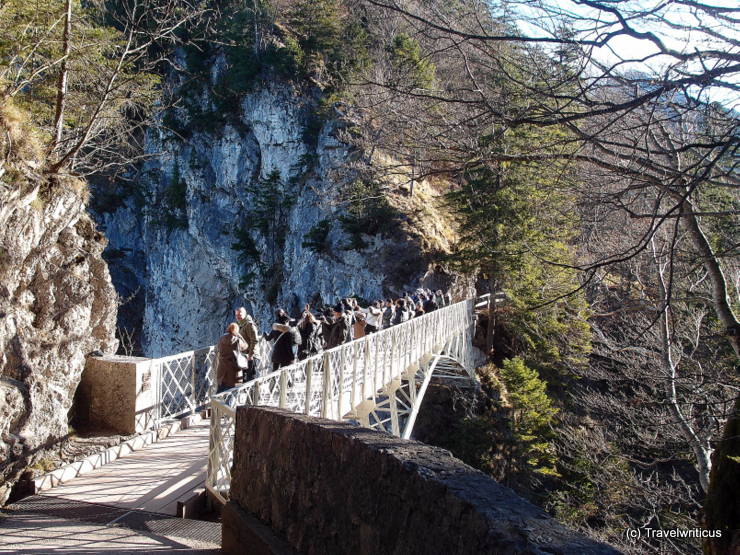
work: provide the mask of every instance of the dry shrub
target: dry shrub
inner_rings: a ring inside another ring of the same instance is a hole
[[[43,158],[43,148],[42,143],[35,129],[30,125],[26,114],[12,103],[11,98],[0,99],[0,154],[4,165],[14,162],[22,161],[26,163],[37,163]]]

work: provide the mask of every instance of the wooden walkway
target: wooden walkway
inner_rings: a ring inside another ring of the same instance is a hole
[[[209,438],[209,421],[204,421],[123,457],[40,494],[47,496],[75,501],[99,504],[126,509],[134,509],[176,516],[178,500],[182,500],[198,489],[204,487],[208,460]]]

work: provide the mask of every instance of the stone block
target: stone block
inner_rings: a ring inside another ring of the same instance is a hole
[[[276,536],[270,528],[245,511],[237,503],[229,502],[223,508],[221,512],[222,524],[222,552],[231,555],[242,555],[246,553],[253,555],[295,555],[295,551],[284,541]]]
[[[86,404],[85,419],[89,425],[125,434],[139,433],[151,428],[154,422],[157,401],[154,386],[158,381],[158,367],[146,358],[112,355],[100,357],[88,357],[82,377],[81,386]]]

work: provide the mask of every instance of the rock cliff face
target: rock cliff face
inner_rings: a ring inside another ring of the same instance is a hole
[[[272,307],[280,306],[296,311],[306,302],[327,303],[350,294],[369,299],[416,284],[429,268],[435,252],[446,250],[450,231],[444,228],[444,220],[430,201],[433,192],[419,184],[412,200],[401,194],[388,196],[392,218],[369,236],[355,230],[355,249],[345,221],[349,208],[338,192],[347,187],[349,165],[362,157],[341,141],[338,134],[348,125],[338,116],[318,126],[311,120],[312,101],[286,84],[270,83],[245,96],[224,124],[207,125],[202,114],[219,114],[208,95],[198,97],[200,121],[183,109],[172,114],[181,136],[162,130],[150,132],[146,149],[156,157],[144,164],[132,187],[118,189],[119,198],[98,198],[99,221],[110,242],[108,257],[116,286],[123,298],[133,294],[134,311],[124,312],[125,325],[136,327],[136,311],[141,317],[143,351],[149,356],[159,356],[214,343],[230,319],[234,306],[245,305],[265,331],[272,322]],[[305,246],[312,237],[314,248]]]
[[[0,110],[0,125],[11,139],[2,143],[2,152],[9,154],[0,170],[0,503],[5,501],[12,483],[23,469],[42,453],[43,448],[68,434],[68,415],[83,368],[85,355],[95,350],[116,351],[114,332],[117,300],[106,265],[101,256],[106,241],[86,212],[85,184],[70,178],[51,184],[33,173],[34,161],[13,160],[13,148],[22,144],[24,132],[13,125]]]

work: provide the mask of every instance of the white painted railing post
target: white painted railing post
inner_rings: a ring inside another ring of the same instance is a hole
[[[373,393],[373,400],[377,394],[378,388],[377,380],[378,376],[378,368],[380,356],[379,352],[380,350],[380,342],[379,338],[376,338],[375,345],[374,359],[373,376],[373,388],[372,395]],[[387,333],[382,336],[383,338],[387,337]]]
[[[356,342],[352,347],[353,366],[352,367],[352,382],[350,398],[350,409],[356,405],[357,383],[358,379],[357,366],[359,356],[358,355],[358,345]]]
[[[364,402],[367,398],[367,392],[368,370],[370,366],[370,338],[364,343],[364,355],[363,371],[362,394],[362,399]],[[377,343],[377,336],[373,337],[373,342]]]
[[[396,340],[396,329],[391,334],[391,345],[389,353],[390,355],[390,360],[388,365],[391,379],[395,372],[394,364],[395,360],[395,354],[397,341]],[[383,371],[383,387],[390,381],[386,377],[386,369],[384,366]]]
[[[342,414],[342,403],[344,387],[344,372],[346,361],[346,353],[347,349],[344,346],[340,348],[341,358],[338,371],[337,405],[337,412],[336,417],[337,419],[341,418]]]
[[[313,359],[309,359],[306,364],[306,383],[305,404],[305,408],[304,412],[306,415],[310,415],[310,406],[312,398],[312,380],[314,360]]]
[[[279,408],[285,408],[286,406],[288,382],[287,375],[288,371],[282,368],[279,377],[279,384],[280,389],[279,396]]]
[[[190,366],[191,388],[190,394],[191,406],[191,411],[194,415],[198,403],[196,389],[197,385],[197,381],[195,359],[195,352],[194,350],[190,360]]]
[[[321,418],[327,418],[328,416],[329,401],[332,375],[332,371],[330,367],[330,362],[331,358],[329,353],[325,352],[323,356],[323,367],[322,378],[323,382],[322,395]]]

